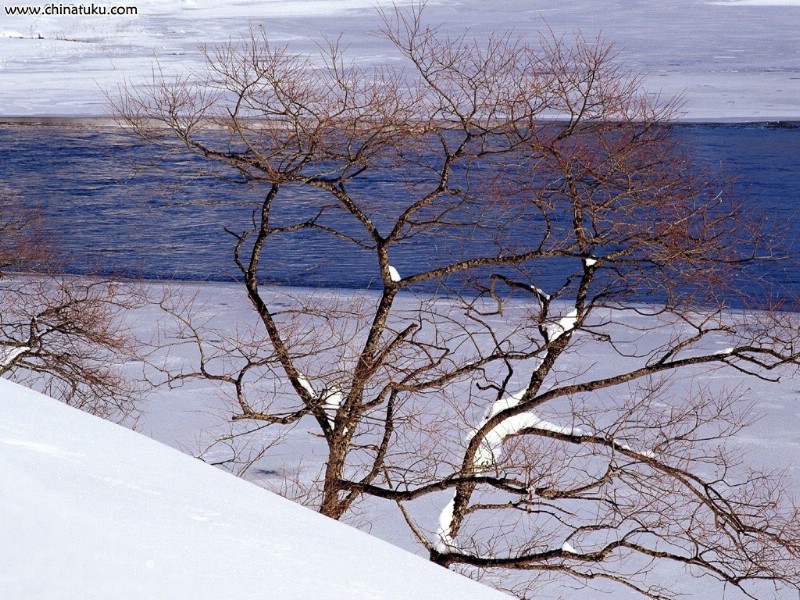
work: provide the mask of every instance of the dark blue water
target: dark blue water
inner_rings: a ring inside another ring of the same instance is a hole
[[[198,162],[195,169],[185,169],[191,158],[177,155],[163,156],[147,144],[119,130],[50,126],[44,127],[0,126],[0,180],[4,191],[12,191],[41,212],[47,238],[64,258],[65,270],[76,273],[96,272],[146,278],[228,281],[239,276],[232,259],[233,238],[223,228],[244,231],[265,191],[254,186],[228,184],[209,174],[202,174],[203,163]],[[796,217],[800,195],[800,123],[760,124],[689,124],[676,126],[676,133],[702,161],[736,180],[738,194],[769,222],[788,225],[790,251],[800,252],[800,226]],[[372,255],[348,249],[332,236],[307,231],[268,249],[265,259],[270,281],[286,285],[361,288],[373,286],[379,279]],[[792,261],[768,261],[759,267],[773,295],[789,298],[800,290],[800,279]],[[393,252],[392,261],[401,273],[410,274],[431,263],[430,245],[409,242]],[[310,193],[297,189],[284,217],[298,219],[313,217],[319,201]],[[380,200],[391,213],[393,195],[402,195],[401,187],[386,179],[366,182],[380,188]],[[343,216],[340,225],[358,235],[359,227]],[[175,175],[178,171],[200,173],[191,177]]]

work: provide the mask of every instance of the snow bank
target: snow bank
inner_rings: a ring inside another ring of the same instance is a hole
[[[4,600],[53,599],[235,599],[240,598],[323,599],[492,599],[506,596],[349,527],[326,518],[131,431],[83,413],[0,378],[0,511],[0,540],[0,595]]]
[[[0,11],[0,116],[105,116],[109,108],[102,90],[113,92],[126,80],[138,85],[149,79],[155,58],[166,75],[200,70],[203,59],[199,47],[202,43],[222,43],[246,33],[249,25],[263,26],[275,44],[289,43],[298,52],[315,53],[324,35],[334,40],[342,31],[353,55],[365,62],[388,63],[396,54],[386,42],[373,34],[381,24],[374,6],[391,7],[390,0],[242,0],[234,3],[188,0],[168,3],[158,0],[141,0],[114,5],[136,7],[136,14],[110,16],[24,15]],[[588,0],[524,3],[514,0],[497,0],[493,2],[438,0],[429,4],[426,16],[432,24],[443,23],[445,32],[455,36],[468,29],[479,36],[488,31],[513,31],[533,43],[543,31],[570,38],[580,31],[587,40],[600,36],[614,44],[624,67],[644,73],[647,91],[670,96],[683,93],[688,118],[700,120],[777,119],[800,118],[800,81],[797,77],[797,33],[800,28],[800,0],[686,0],[595,3]],[[18,6],[38,5],[27,1]]]

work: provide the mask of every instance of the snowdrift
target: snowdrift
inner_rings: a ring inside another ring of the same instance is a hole
[[[508,597],[345,525],[338,523],[134,432],[83,413],[16,384],[0,379],[0,560],[0,595],[4,600],[53,599],[248,599],[385,599],[418,598],[491,600]]]

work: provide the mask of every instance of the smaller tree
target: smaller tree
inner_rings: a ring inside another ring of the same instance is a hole
[[[137,400],[141,397],[142,387],[122,372],[122,366],[137,358],[133,334],[126,327],[124,312],[142,303],[142,293],[136,286],[85,277],[74,277],[58,273],[58,261],[50,249],[52,244],[41,236],[36,215],[26,210],[14,194],[1,193],[0,201],[0,375],[35,388],[70,405],[105,418],[121,421],[135,416]]]

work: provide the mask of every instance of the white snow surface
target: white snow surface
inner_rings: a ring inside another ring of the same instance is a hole
[[[390,7],[390,0],[241,0],[233,4],[206,0],[131,0],[114,6],[136,6],[136,16],[9,15],[7,2],[0,14],[0,116],[106,116],[109,111],[104,92],[113,93],[126,81],[138,87],[149,79],[156,61],[166,76],[200,70],[203,60],[199,45],[225,42],[243,36],[251,25],[264,28],[275,44],[286,44],[299,53],[315,53],[324,36],[335,39],[341,32],[352,56],[363,63],[388,64],[397,57],[386,41],[373,34],[381,24],[375,7]],[[621,64],[642,75],[647,91],[669,97],[683,93],[687,120],[763,120],[800,118],[800,47],[796,33],[800,30],[800,1],[794,0],[642,0],[637,2],[574,0],[524,2],[520,0],[437,0],[429,4],[426,18],[430,24],[442,24],[443,33],[454,35],[468,31],[478,37],[489,31],[512,31],[535,44],[540,33],[550,30],[557,36],[574,37],[578,31],[589,40],[599,36],[615,45]],[[48,3],[25,0],[18,4],[43,7]]]
[[[0,540],[0,595],[4,600],[133,599],[207,600],[256,598],[307,599],[496,599],[508,597],[345,525],[329,519],[134,432],[83,413],[0,378]]]

